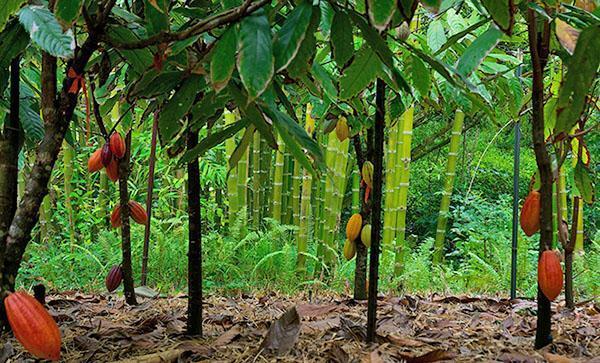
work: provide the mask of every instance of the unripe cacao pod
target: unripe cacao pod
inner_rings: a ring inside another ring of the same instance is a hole
[[[117,159],[113,159],[110,163],[105,169],[107,175],[111,181],[116,182],[119,178],[119,168]]]
[[[370,248],[371,244],[371,226],[370,224],[366,224],[362,229],[361,231],[361,235],[360,235],[362,243],[368,248]]]
[[[374,166],[370,161],[366,161],[363,163],[362,170],[362,177],[364,181],[367,185],[368,186],[372,188],[373,178]]]
[[[101,157],[102,163],[104,167],[108,167],[108,166],[113,160],[113,155],[108,142],[107,143],[106,142],[102,148],[101,155]]]
[[[354,242],[347,240],[346,240],[344,244],[343,251],[344,257],[348,260],[350,260],[355,256],[356,252],[356,248]]]
[[[88,160],[88,171],[92,173],[101,170],[103,167],[101,156],[102,150],[102,148],[98,148],[90,157]]]
[[[24,292],[16,292],[9,295],[4,301],[7,317],[15,337],[23,346],[26,350],[39,359],[60,360],[61,339],[59,330],[55,321],[46,310],[35,298]]]
[[[538,191],[532,190],[526,198],[523,205],[521,212],[520,219],[520,225],[523,231],[527,236],[531,236],[540,230],[540,210],[541,206],[540,199],[540,194]]]
[[[139,203],[135,201],[129,201],[129,208],[130,214],[134,221],[139,224],[144,225],[148,222],[148,217],[145,208]]]
[[[337,138],[341,142],[345,140],[349,137],[349,128],[347,123],[347,119],[343,116],[342,116],[338,119],[335,130]]]
[[[553,251],[547,250],[542,253],[538,262],[538,284],[543,294],[552,302],[561,292],[563,285],[563,273],[558,255]]]
[[[410,35],[411,34],[410,27],[407,22],[402,22],[398,28],[397,29],[398,38],[402,40],[407,40]]]
[[[347,223],[346,228],[346,233],[347,239],[351,241],[352,242],[356,240],[360,234],[360,233],[362,226],[362,216],[358,213],[356,213],[351,216]]]
[[[120,214],[121,206],[117,204],[113,210],[110,217],[110,222],[112,227],[114,228],[118,228],[122,226],[121,213]]]
[[[108,292],[112,292],[116,290],[120,285],[123,277],[121,265],[116,265],[111,268],[106,278],[106,287],[108,291]]]
[[[114,132],[111,136],[109,140],[109,144],[112,154],[115,158],[120,159],[125,155],[126,150],[126,146],[124,141],[120,134],[118,132]]]

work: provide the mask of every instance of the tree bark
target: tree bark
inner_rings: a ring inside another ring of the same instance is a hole
[[[196,158],[188,163],[188,202],[189,224],[188,276],[188,310],[187,333],[190,335],[197,335],[202,336],[202,313],[203,307],[202,284],[202,246],[200,190],[200,175],[198,159]],[[197,131],[190,131],[187,136],[187,144],[188,150],[193,149],[198,143],[198,135]]]
[[[143,286],[147,285],[147,280],[150,236],[151,228],[152,201],[153,199],[154,175],[155,171],[156,149],[157,145],[158,123],[158,111],[155,111],[154,116],[151,141],[151,150],[149,158],[149,169],[147,189],[146,207],[146,211],[148,218],[148,222],[145,227],[145,231],[142,257],[141,278],[141,285]]]
[[[137,303],[134,288],[132,265],[131,240],[130,229],[130,217],[128,183],[130,168],[131,130],[126,135],[125,141],[126,147],[126,152],[124,156],[119,162],[119,189],[121,212],[120,210],[122,224],[121,228],[122,246],[122,264],[124,293],[126,302],[130,305],[136,305]]]

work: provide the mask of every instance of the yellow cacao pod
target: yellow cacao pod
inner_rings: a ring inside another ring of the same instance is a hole
[[[364,181],[368,186],[372,188],[373,180],[373,176],[374,168],[373,164],[369,161],[365,161],[363,164],[362,171],[362,177]]]
[[[360,214],[356,213],[351,216],[347,223],[346,228],[346,233],[347,239],[351,241],[352,242],[356,240],[360,234],[360,233],[362,226],[362,217]]]
[[[370,224],[366,224],[362,229],[361,231],[361,235],[360,235],[362,243],[368,248],[370,248],[371,244],[371,226]]]
[[[344,244],[343,251],[344,256],[347,260],[351,260],[355,255],[356,253],[356,248],[354,242],[352,242],[348,240],[346,240]]]
[[[343,116],[342,116],[338,119],[335,130],[337,138],[341,142],[345,140],[349,137],[349,128],[347,123],[347,119]]]

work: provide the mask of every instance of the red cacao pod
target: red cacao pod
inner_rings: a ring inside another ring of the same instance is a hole
[[[563,272],[561,267],[560,260],[556,252],[549,250],[547,250],[542,253],[538,262],[538,284],[543,294],[552,302],[561,292],[563,285]]]
[[[523,231],[527,236],[531,236],[540,230],[540,210],[541,206],[540,199],[540,194],[538,191],[532,190],[526,198],[523,205],[521,212],[520,219],[520,225]]]
[[[112,153],[112,154],[115,158],[120,159],[125,155],[126,150],[126,146],[124,141],[120,134],[118,132],[114,132],[111,136],[109,140],[110,149]]]
[[[113,210],[110,217],[110,221],[111,225],[113,228],[117,228],[121,227],[122,223],[120,209],[121,211],[121,206],[117,205]]]
[[[135,201],[129,201],[129,206],[130,214],[134,221],[139,224],[144,225],[146,225],[148,218],[145,208],[139,203]]]
[[[55,321],[46,310],[35,298],[24,292],[16,292],[9,295],[4,301],[7,317],[15,337],[23,346],[26,350],[39,359],[60,360],[61,337],[59,329]]]
[[[102,148],[101,154],[101,158],[103,166],[108,167],[108,166],[113,160],[113,156],[109,143],[105,143],[103,147]]]
[[[116,182],[119,178],[119,172],[118,167],[119,169],[118,163],[116,159],[113,159],[110,163],[106,168],[106,173],[110,180],[114,182]]]
[[[116,290],[120,285],[123,277],[121,265],[116,265],[111,268],[106,278],[106,287],[108,291],[108,292],[112,292]]]
[[[92,173],[101,170],[103,167],[102,160],[101,158],[102,148],[99,148],[92,154],[88,160],[88,171]]]

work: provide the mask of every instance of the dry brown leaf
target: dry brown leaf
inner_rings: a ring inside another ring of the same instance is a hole
[[[262,351],[272,352],[276,355],[284,355],[292,349],[298,339],[300,331],[300,317],[295,307],[292,307],[286,312],[276,321],[271,326],[260,347]]]
[[[544,352],[544,357],[547,361],[549,363],[572,363],[576,362],[574,360],[557,354],[553,354],[548,352]]]
[[[241,334],[241,328],[239,325],[235,325],[230,329],[219,337],[213,342],[213,346],[217,347],[222,346],[228,344]]]
[[[385,337],[390,341],[390,343],[404,347],[420,347],[425,345],[425,343],[424,342],[405,337],[400,336],[396,334],[390,334]]]
[[[456,354],[447,351],[442,349],[437,349],[423,355],[414,357],[407,356],[403,356],[406,362],[407,363],[425,363],[436,362],[446,360],[450,360],[456,357]]]
[[[556,22],[556,34],[559,41],[564,48],[572,55],[576,46],[580,31],[574,28],[570,25],[557,17]]]
[[[331,312],[337,310],[337,305],[328,305],[306,304],[299,304],[296,308],[299,315],[304,318],[312,318],[321,316],[326,315]]]

